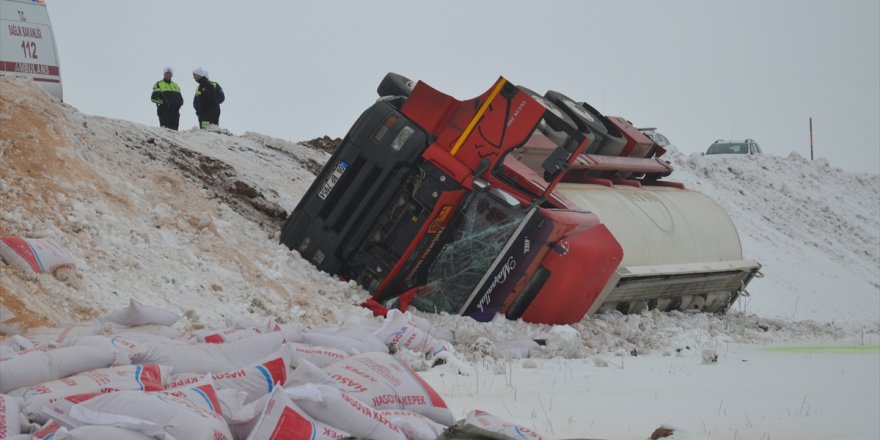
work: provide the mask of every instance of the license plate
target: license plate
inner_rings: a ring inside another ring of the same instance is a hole
[[[333,172],[327,179],[318,195],[320,199],[325,200],[348,167],[347,163],[341,160]]]

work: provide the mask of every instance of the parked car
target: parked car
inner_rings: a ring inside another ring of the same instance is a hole
[[[758,143],[752,139],[738,140],[723,140],[719,139],[712,144],[707,151],[706,154],[762,154],[762,151]]]

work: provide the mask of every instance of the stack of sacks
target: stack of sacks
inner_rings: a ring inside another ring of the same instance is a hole
[[[17,335],[6,340],[0,350],[0,429],[0,438],[69,439],[109,438],[131,440],[154,438],[207,440],[324,439],[356,438],[430,440],[441,438],[457,422],[441,396],[401,359],[401,353],[430,359],[448,357],[453,349],[425,321],[408,313],[392,312],[383,323],[357,316],[348,316],[340,326],[304,332],[300,325],[227,319],[225,328],[199,331],[184,335],[171,326],[178,320],[174,314],[132,301],[128,308],[102,316],[89,325],[52,329],[44,328],[32,333],[39,343]],[[464,422],[486,429],[487,414],[480,412]],[[504,439],[510,424],[500,421],[493,438]]]

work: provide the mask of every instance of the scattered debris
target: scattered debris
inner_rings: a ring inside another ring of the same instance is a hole
[[[674,431],[668,427],[662,426],[654,431],[651,435],[650,439],[653,440],[670,437],[674,435]]]

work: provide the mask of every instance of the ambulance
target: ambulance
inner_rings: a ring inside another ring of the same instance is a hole
[[[63,100],[62,83],[56,44],[46,5],[43,0],[0,0],[0,75],[31,78],[35,81],[51,95],[59,100]]]

